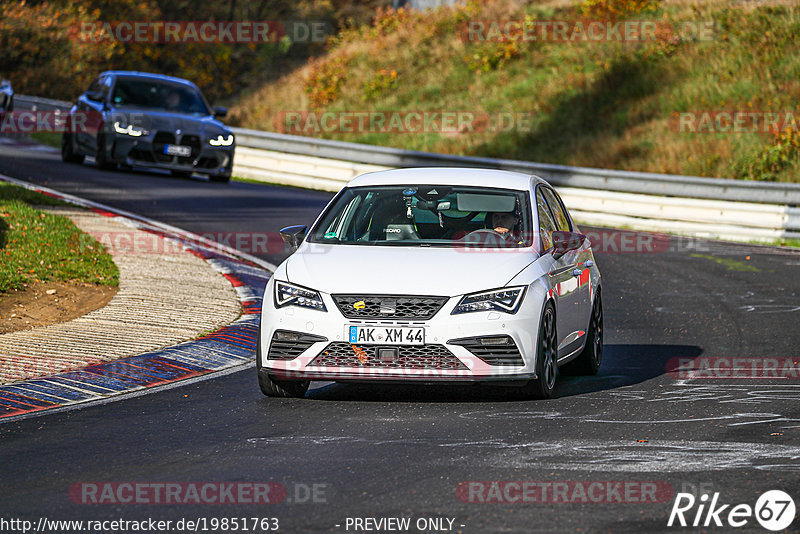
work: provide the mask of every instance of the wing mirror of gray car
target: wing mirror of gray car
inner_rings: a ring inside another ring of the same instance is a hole
[[[280,230],[281,237],[284,241],[293,251],[297,249],[305,237],[308,229],[308,227],[304,225],[297,225],[284,228]]]
[[[101,102],[103,98],[103,96],[101,92],[97,91],[88,91],[86,94],[86,98],[89,100],[96,102]]]
[[[213,109],[214,117],[218,117],[221,118],[226,116],[229,110],[225,107],[219,106],[214,106]]]
[[[553,258],[558,259],[568,252],[579,249],[587,239],[586,235],[575,232],[565,231],[552,231],[553,249]]]

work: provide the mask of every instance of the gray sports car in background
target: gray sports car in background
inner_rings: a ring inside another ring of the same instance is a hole
[[[14,93],[10,81],[2,79],[0,79],[0,122],[7,112],[13,111],[13,99]]]
[[[226,116],[226,108],[210,106],[196,85],[184,79],[154,74],[126,71],[108,71],[101,74],[77,100],[70,110],[62,142],[62,159],[66,162],[82,162],[86,156],[94,156],[98,168],[114,169],[119,165],[168,169],[173,175],[186,176],[196,173],[208,175],[211,181],[230,181],[235,145],[234,137],[230,130],[216,118]]]

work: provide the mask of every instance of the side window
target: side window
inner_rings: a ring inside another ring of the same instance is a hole
[[[539,233],[541,238],[542,248],[542,252],[549,249],[553,246],[551,233],[556,230],[556,225],[554,221],[542,194],[542,189],[541,187],[537,189],[536,199],[539,223]]]
[[[103,96],[103,100],[106,100],[110,92],[112,84],[113,84],[113,80],[112,76],[106,76],[102,81],[100,90]]]
[[[354,194],[344,209],[333,218],[327,228],[325,228],[325,232],[323,236],[323,240],[341,240],[345,238],[343,234],[346,230],[346,221],[349,221],[352,217],[355,207],[359,205],[361,197]]]
[[[87,92],[99,92],[101,88],[100,85],[100,78],[96,79],[92,82],[87,90]]]
[[[570,227],[569,220],[565,213],[565,209],[560,201],[552,190],[546,187],[541,187],[547,202],[550,207],[555,218],[558,230],[565,231],[570,231]]]

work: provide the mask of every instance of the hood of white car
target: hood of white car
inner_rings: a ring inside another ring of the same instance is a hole
[[[330,245],[305,243],[286,262],[287,281],[327,293],[404,294],[454,296],[504,286],[518,273],[537,258],[530,250],[517,249],[473,250],[460,248],[414,247],[351,245]]]

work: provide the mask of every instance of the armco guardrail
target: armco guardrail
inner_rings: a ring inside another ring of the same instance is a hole
[[[483,167],[515,171],[541,176],[557,186],[566,203],[577,220],[590,224],[689,234],[697,236],[748,241],[770,241],[788,238],[800,239],[800,184],[757,182],[575,167],[510,160],[439,154],[233,128],[237,141],[234,175],[262,181],[337,192],[348,180],[362,173],[389,168],[427,166]],[[67,109],[69,102],[16,95],[17,108]]]

